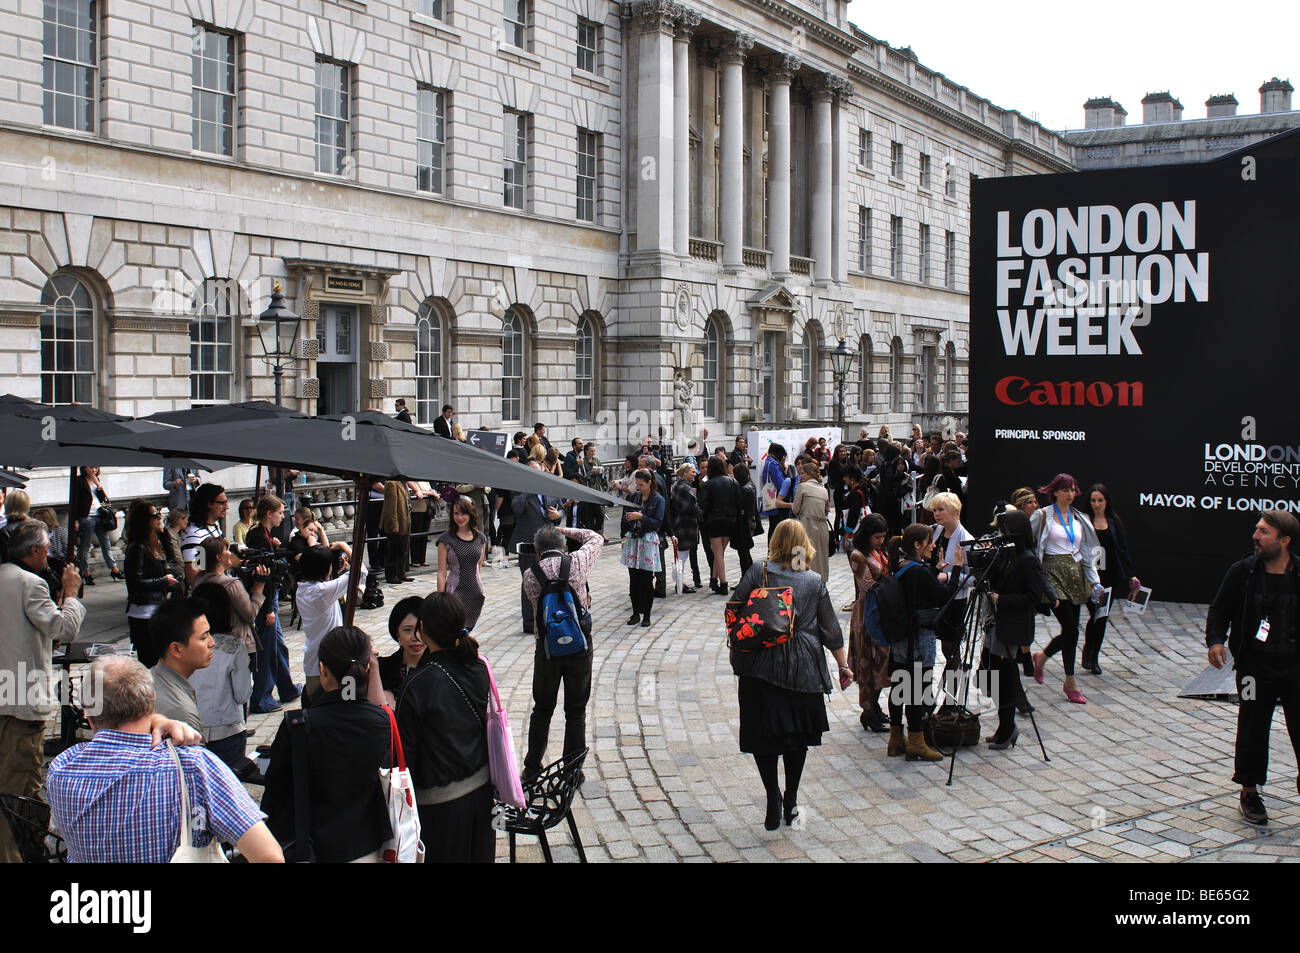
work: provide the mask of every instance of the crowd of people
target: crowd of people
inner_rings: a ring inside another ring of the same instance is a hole
[[[128,632],[135,657],[99,658],[89,672],[104,684],[94,739],[55,758],[45,782],[52,811],[73,860],[164,860],[178,844],[180,819],[168,795],[177,776],[206,823],[193,844],[232,843],[250,860],[294,859],[307,850],[322,861],[378,862],[393,833],[377,780],[400,740],[411,773],[425,845],[432,860],[490,861],[495,856],[487,736],[491,677],[474,634],[486,604],[481,572],[489,553],[520,569],[520,630],[536,639],[523,782],[543,771],[552,719],[563,688],[565,759],[584,751],[595,647],[588,631],[572,654],[551,651],[556,593],[590,626],[590,578],[605,544],[606,508],[561,496],[388,481],[375,482],[365,510],[369,556],[328,538],[313,512],[269,493],[241,503],[232,523],[225,488],[175,469],[164,474],[170,510],[139,499],[127,509],[121,571],[100,538],[106,566],[126,580]],[[893,439],[886,428],[847,447],[810,439],[793,457],[780,443],[751,449],[745,436],[710,452],[705,431],[678,458],[666,441],[647,438],[625,458],[624,476],[609,479],[592,442],[576,438],[562,458],[540,425],[515,435],[508,459],[622,497],[619,557],[629,576],[630,625],[653,626],[655,599],[701,595],[701,548],[717,613],[773,590],[788,591],[794,622],[778,642],[761,650],[730,651],[738,686],[740,751],[753,757],[764,792],[766,829],[795,823],[807,753],[828,729],[826,695],[855,684],[863,729],[888,734],[883,756],[930,763],[943,757],[925,735],[936,705],[935,669],[962,673],[975,657],[992,678],[997,727],[986,740],[991,750],[1014,748],[1020,734],[1015,716],[1034,711],[1021,675],[1043,685],[1060,655],[1066,700],[1086,705],[1075,667],[1083,625],[1082,671],[1100,676],[1109,604],[1140,589],[1124,527],[1105,484],[1091,484],[1083,507],[1079,483],[1068,473],[1009,493],[988,522],[966,511],[966,436]],[[1267,768],[1267,728],[1277,699],[1288,705],[1300,591],[1289,547],[1300,531],[1288,514],[1265,513],[1256,532],[1257,563],[1235,566],[1212,608],[1207,634],[1211,664],[1223,664],[1225,640],[1252,663],[1242,670],[1277,682],[1266,699],[1240,714],[1237,772],[1244,816],[1258,824],[1268,819],[1257,790]],[[25,491],[9,492],[0,534],[0,625],[20,635],[0,641],[0,665],[50,671],[52,646],[73,641],[85,617],[82,565],[103,524],[94,513],[112,506],[91,469],[73,502],[83,559],[67,562],[54,513],[33,512]],[[439,504],[449,502],[449,527],[436,538],[436,580],[429,593],[397,600],[387,616],[395,651],[380,658],[367,631],[342,624],[351,559],[364,559],[355,598],[364,600],[381,568],[388,583],[409,582],[408,567],[426,564],[428,525]],[[34,706],[0,706],[0,789],[30,796],[42,787],[39,744],[54,704],[40,698]],[[301,696],[304,726],[287,717],[269,748],[266,774],[246,752],[247,717],[274,711]],[[282,595],[302,621],[304,682],[296,684],[281,625]],[[836,610],[827,583],[840,553],[853,580],[853,600]],[[990,569],[970,567],[970,545],[989,532],[1006,539]],[[1240,634],[1273,623],[1291,640],[1259,648]],[[162,731],[181,743],[176,761],[147,742]],[[1038,616],[1055,617],[1057,633],[1035,652]],[[449,440],[463,436],[448,405],[436,432]],[[123,808],[123,795],[157,813],[151,826]],[[310,844],[297,843],[303,806],[310,805]],[[238,781],[266,786],[259,809]],[[0,825],[0,856],[14,860],[14,845]],[[768,544],[761,562],[749,556],[762,533]],[[901,616],[886,613],[887,596],[905,607]]]

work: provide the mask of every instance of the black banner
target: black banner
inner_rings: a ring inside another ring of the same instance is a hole
[[[1298,313],[1292,283],[1300,266],[1300,135],[1289,132],[1210,163],[977,180],[972,187],[970,433],[975,451],[968,527],[979,531],[988,523],[993,504],[1023,485],[1037,489],[1061,472],[1073,474],[1083,491],[1075,507],[1086,513],[1089,485],[1106,483],[1126,528],[1137,573],[1155,600],[1209,602],[1230,562],[1251,551],[1251,535],[1261,507],[1274,506],[1300,513],[1300,426],[1290,400],[1300,368],[1296,359]]]

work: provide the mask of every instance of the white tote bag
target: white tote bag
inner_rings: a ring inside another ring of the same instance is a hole
[[[224,864],[228,862],[220,843],[214,836],[206,847],[200,848],[193,845],[193,823],[189,805],[187,786],[181,762],[172,742],[167,740],[167,748],[179,775],[181,802],[180,836],[179,845],[170,859],[170,863],[215,864]]]
[[[385,707],[390,723],[390,769],[379,769],[379,779],[394,836],[380,847],[382,860],[387,863],[424,863],[425,848],[420,838],[420,825],[411,776],[407,768],[395,717],[391,709]]]

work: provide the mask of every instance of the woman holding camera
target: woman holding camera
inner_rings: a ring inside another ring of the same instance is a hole
[[[1034,655],[1034,679],[1041,684],[1045,681],[1043,672],[1047,659],[1062,651],[1065,676],[1063,690],[1071,703],[1086,704],[1087,700],[1077,687],[1074,675],[1075,660],[1082,605],[1095,600],[1101,588],[1095,564],[1098,551],[1097,535],[1092,523],[1072,505],[1079,492],[1077,481],[1071,475],[1062,473],[1038,491],[1054,501],[1048,508],[1037,510],[1030,519],[1036,542],[1036,553],[1059,600],[1052,610],[1061,626],[1060,634],[1051,641],[1045,651]]]
[[[939,761],[943,755],[928,746],[923,734],[923,718],[929,706],[935,656],[935,634],[932,622],[919,616],[923,611],[941,609],[955,592],[961,572],[938,572],[928,564],[935,544],[929,527],[915,523],[906,527],[901,536],[894,537],[889,544],[891,570],[898,579],[908,611],[910,630],[907,639],[890,643],[890,677],[892,685],[889,698],[890,733],[886,756],[905,755],[906,760]],[[903,715],[906,714],[908,734],[904,742]],[[964,564],[964,557],[959,554],[957,568]]]
[[[127,609],[128,629],[137,659],[149,669],[158,662],[158,656],[149,633],[149,621],[171,592],[180,586],[178,579],[170,573],[161,541],[162,525],[161,514],[157,507],[143,500],[135,500],[127,515],[125,531],[127,546],[124,562],[128,603]]]
[[[299,697],[299,689],[294,683],[278,612],[279,592],[274,582],[268,585],[257,619],[256,632],[260,644],[250,710],[260,715],[280,709],[271,696],[272,687],[277,688],[280,704],[287,704]],[[245,536],[248,549],[279,555],[281,547],[276,531],[284,519],[284,504],[278,497],[268,494],[259,498],[255,512],[256,524]]]
[[[624,497],[636,504],[637,508],[625,508],[621,523],[622,545],[621,563],[629,569],[629,590],[632,606],[632,614],[626,624],[650,627],[655,574],[663,570],[659,546],[659,532],[666,514],[666,501],[657,491],[653,474],[646,468],[634,472],[634,490]]]
[[[1050,593],[1043,569],[1034,552],[1034,540],[1029,517],[1019,510],[1013,508],[996,519],[1001,534],[1015,542],[1014,555],[1000,555],[990,572],[991,599],[994,607],[994,625],[986,637],[986,646],[994,663],[991,667],[997,677],[995,693],[1000,721],[994,735],[986,739],[991,749],[1002,750],[1014,746],[1019,735],[1015,722],[1016,707],[1026,701],[1016,660],[1022,648],[1033,644],[1035,630],[1035,613],[1047,598],[1055,602],[1054,593]]]

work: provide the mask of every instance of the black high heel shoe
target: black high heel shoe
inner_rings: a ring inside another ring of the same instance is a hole
[[[1019,728],[1015,727],[1007,737],[1001,740],[997,740],[996,734],[993,740],[989,740],[988,747],[992,750],[1004,750],[1008,748],[1014,748],[1020,734]]]
[[[788,827],[792,826],[794,820],[800,816],[800,811],[795,801],[789,798],[789,791],[783,800],[784,816],[785,825]]]
[[[780,828],[783,806],[783,800],[779,793],[774,797],[769,795],[764,824],[765,829],[769,831],[776,831]]]

